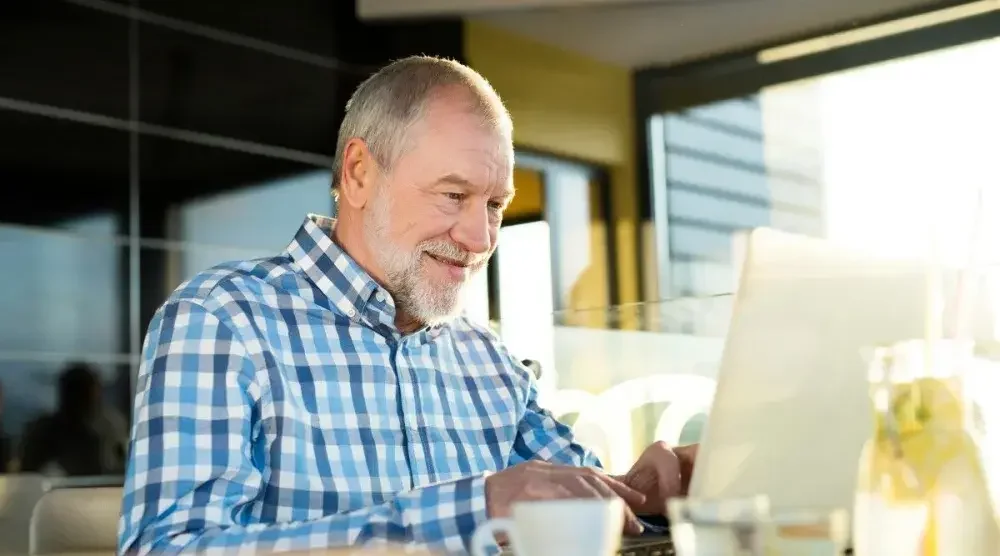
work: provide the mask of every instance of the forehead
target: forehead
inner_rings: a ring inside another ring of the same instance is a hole
[[[430,99],[421,120],[413,129],[412,148],[413,161],[422,169],[431,174],[459,173],[464,175],[468,180],[490,186],[506,186],[511,178],[513,162],[513,149],[510,136],[503,130],[486,122],[482,116],[474,112],[468,100],[448,94]]]

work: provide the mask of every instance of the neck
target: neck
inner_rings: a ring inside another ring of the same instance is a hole
[[[395,320],[395,324],[398,330],[404,335],[412,333],[423,327],[426,323],[423,322],[409,315],[403,311],[397,310]]]
[[[379,270],[374,257],[365,240],[363,227],[364,223],[359,216],[351,214],[339,214],[333,232],[331,239],[377,282],[395,298],[395,293],[388,286],[384,273]],[[404,334],[409,334],[423,327],[424,323],[400,309],[397,305],[394,323],[399,331]]]

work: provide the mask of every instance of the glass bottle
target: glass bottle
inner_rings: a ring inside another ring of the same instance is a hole
[[[974,404],[965,389],[964,372],[974,360],[974,343],[947,339],[933,342],[913,340],[874,350],[869,363],[870,394],[875,416],[874,434],[865,446],[860,460],[854,517],[855,554],[862,556],[995,556],[1000,553],[1000,532],[980,448],[982,433],[979,422],[974,417]]]

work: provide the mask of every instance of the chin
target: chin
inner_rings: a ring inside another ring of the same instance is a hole
[[[461,315],[462,307],[460,303],[456,302],[447,305],[443,303],[425,304],[421,304],[424,306],[418,306],[417,316],[419,320],[429,325],[436,325],[448,322]]]
[[[461,315],[461,309],[446,313],[439,310],[422,312],[416,315],[417,320],[427,326],[445,325]]]
[[[412,290],[413,294],[409,305],[412,309],[411,314],[422,322],[429,324],[440,324],[451,320],[460,315],[463,308],[462,298],[467,280],[456,282],[435,277],[430,277],[424,272],[422,277],[414,286]]]

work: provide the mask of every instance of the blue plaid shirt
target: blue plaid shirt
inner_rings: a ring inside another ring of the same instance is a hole
[[[485,475],[533,458],[571,465],[599,465],[595,457],[573,441],[570,430],[537,405],[534,376],[507,352],[490,331],[463,318],[405,335],[394,326],[395,311],[392,297],[330,239],[334,221],[310,215],[284,253],[272,258],[226,264],[202,273],[179,287],[153,317],[146,337],[138,379],[130,453],[119,532],[119,553],[170,553],[188,549],[213,552],[302,550],[390,541],[416,543],[451,553],[466,551],[469,536],[486,517]]]

